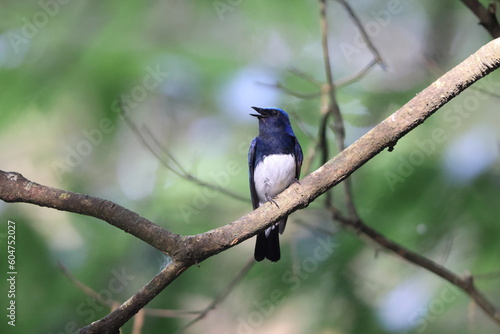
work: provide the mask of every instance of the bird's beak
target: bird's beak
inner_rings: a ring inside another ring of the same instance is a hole
[[[252,116],[259,118],[259,119],[269,117],[263,108],[255,107],[255,106],[251,108],[253,109],[259,113],[260,114],[249,114]]]

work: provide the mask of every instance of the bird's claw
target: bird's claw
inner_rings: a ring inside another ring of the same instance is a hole
[[[271,197],[267,197],[267,200],[271,202],[277,206],[279,209],[279,206],[276,201],[272,198]]]

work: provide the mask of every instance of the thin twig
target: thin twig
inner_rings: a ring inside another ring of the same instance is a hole
[[[318,140],[317,143],[318,143],[317,148],[320,152],[321,160],[321,164],[323,164],[328,160],[329,156],[329,146],[327,136],[327,126],[329,117],[332,113],[327,110],[332,110],[326,105],[327,111],[323,113],[319,128]],[[331,205],[333,200],[333,191],[327,191],[324,197],[325,202],[325,206]],[[337,142],[339,139],[337,137]]]
[[[94,290],[86,285],[71,274],[67,268],[60,262],[58,260],[57,265],[57,266],[63,273],[75,286],[86,294],[86,295],[91,297],[95,299],[100,303],[111,308],[114,304],[119,303],[119,302],[102,298],[99,293],[98,293]]]
[[[338,103],[336,98],[335,87],[330,60],[328,41],[328,21],[326,7],[326,0],[320,0],[320,22],[322,41],[323,57],[327,82],[327,91],[329,98],[329,103],[327,107],[326,113],[331,114],[334,122],[333,124],[337,147],[339,152],[343,151],[345,148],[345,127]],[[349,215],[352,219],[358,218],[358,215],[353,201],[352,188],[350,179],[346,179],[343,183],[346,204]],[[327,160],[328,154],[326,135],[326,121],[329,119],[326,117],[320,127],[320,134],[319,139],[322,143],[323,153],[322,163],[326,162],[325,156]],[[328,207],[332,206],[331,196],[329,191],[326,195],[325,206]]]
[[[378,62],[376,59],[372,59],[367,65],[358,72],[345,78],[338,80],[335,84],[337,88],[345,87],[364,78],[374,67]]]
[[[319,88],[323,85],[323,81],[322,83],[320,80],[318,80],[308,73],[304,72],[299,69],[295,68],[291,67],[293,68],[288,68],[287,71],[304,80]]]
[[[290,111],[288,112],[296,122],[299,128],[306,137],[311,140],[314,140],[314,136],[311,133],[306,127],[306,125],[305,123],[299,115],[299,114],[293,111]]]
[[[311,231],[316,232],[320,232],[326,235],[334,236],[337,232],[330,229],[325,228],[320,226],[309,224],[311,223],[301,220],[295,220],[295,221],[297,224],[302,226]]]
[[[132,330],[132,334],[141,334],[144,323],[145,313],[145,309],[141,309],[134,317],[133,327]]]
[[[360,219],[354,221],[348,218],[343,217],[338,211],[332,211],[333,218],[341,223],[354,229],[358,233],[362,234],[381,246],[385,249],[390,251],[409,262],[425,269],[439,276],[460,288],[468,294],[477,304],[486,313],[500,326],[500,311],[489,301],[485,297],[476,287],[474,283],[474,279],[470,274],[458,275],[441,265],[419,254],[414,252],[387,238],[367,225]]]
[[[308,99],[315,98],[321,96],[322,92],[318,91],[307,93],[297,91],[287,87],[279,82],[272,84],[260,82],[256,82],[258,84],[279,89],[292,96],[304,99]],[[287,71],[296,76],[300,78],[318,88],[322,87],[323,83],[317,80],[311,75],[307,73],[301,71],[295,68],[288,68]]]
[[[350,16],[353,21],[360,31],[362,37],[371,52],[374,56],[375,64],[380,63],[384,68],[385,65],[381,56],[378,50],[372,42],[361,21],[353,9],[347,1],[343,0],[337,0],[345,9]]]
[[[187,175],[189,174],[170,151],[163,146],[152,133],[150,129],[144,124],[143,124],[142,128],[145,134],[149,136],[150,140],[161,150],[162,154],[166,155],[169,161],[171,161],[178,169],[179,170],[178,175],[182,177],[183,175]],[[173,170],[174,168],[164,160],[162,158],[162,162],[166,162],[164,164],[169,170]],[[136,135],[142,135],[140,131],[136,131]],[[134,123],[130,120],[129,119],[130,123]]]
[[[453,246],[453,242],[454,240],[453,235],[449,235],[446,239],[447,239],[446,242],[445,249],[443,253],[439,262],[438,262],[439,264],[444,266],[449,257],[450,254]]]
[[[123,119],[142,144],[155,156],[162,165],[179,177],[194,183],[194,184],[214,190],[215,190],[229,197],[241,201],[246,202],[250,201],[246,197],[242,196],[227,189],[214,184],[203,181],[185,170],[182,166],[170,152],[160,144],[151,132],[146,126],[143,126],[146,133],[157,147],[158,147],[163,154],[159,154],[148,141],[130,118],[125,112],[122,112]],[[171,161],[176,166],[173,166],[170,162]],[[164,154],[168,158],[164,159]]]
[[[93,298],[102,304],[111,308],[115,308],[115,306],[121,304],[121,302],[114,300],[109,300],[101,298],[100,294],[76,278],[62,263],[58,261],[57,264],[58,267],[63,273],[74,285],[88,296]],[[197,310],[196,311],[190,310],[175,310],[165,309],[145,308],[140,311],[143,311],[145,315],[153,317],[173,318],[177,318],[190,316],[198,314],[203,311]]]
[[[475,0],[459,0],[472,11],[479,20],[479,24],[481,24],[490,34],[494,38],[500,37],[500,26],[496,16],[496,4],[491,3],[488,8],[483,7],[483,6],[479,1]]]
[[[477,279],[486,280],[491,279],[493,280],[500,279],[500,271],[495,271],[497,272],[493,272],[478,274],[474,274],[474,279],[479,280]]]
[[[328,33],[326,6],[326,0],[320,0],[320,21],[321,39],[323,54],[323,59],[327,84],[322,87],[321,110],[322,118],[318,130],[318,136],[317,147],[321,154],[321,164],[324,164],[329,155],[329,151],[326,131],[329,118],[330,115],[333,116],[334,124],[336,128],[334,132],[339,153],[344,147],[344,133],[341,115],[337,104],[337,110],[334,111],[336,102],[335,89],[331,67],[328,44]],[[328,191],[325,195],[325,206],[331,206],[333,202],[333,196],[332,191]],[[329,102],[327,97],[327,96],[329,96]]]
[[[321,95],[321,92],[317,92],[305,93],[298,91],[292,89],[287,87],[279,82],[278,82],[274,84],[261,82],[257,82],[257,84],[264,86],[275,88],[281,90],[290,95],[293,96],[304,99],[308,99],[315,98]]]
[[[315,157],[315,146],[314,146],[307,150],[307,153],[303,160],[302,170],[303,174],[307,175],[308,174],[310,173],[312,169],[312,165]]]
[[[101,319],[94,322],[80,329],[80,334],[88,334],[92,333],[107,334],[115,334],[117,328],[121,328],[125,322],[133,316],[155,297],[160,292],[188,268],[185,264],[179,262],[171,261],[165,267],[165,268],[135,294],[122,304],[118,308]]]
[[[254,261],[253,256],[235,277],[234,277],[232,281],[227,284],[224,290],[222,290],[212,302],[195,318],[182,327],[177,333],[178,334],[182,333],[188,328],[197,322],[202,319],[212,310],[219,304],[227,298],[227,297],[237,284],[243,279],[253,266],[255,263],[255,259]]]
[[[327,87],[323,91],[329,98],[329,102],[327,105],[325,112],[332,115],[336,132],[335,130],[336,141],[339,151],[342,151],[345,147],[345,133],[342,116],[336,99],[335,88],[330,60],[328,41],[328,29],[326,9],[326,0],[320,0],[320,17],[321,37],[323,54],[323,58],[327,83]],[[324,126],[325,130],[326,132],[326,126]]]
[[[482,93],[486,94],[494,98],[499,99],[500,99],[500,94],[494,92],[488,91],[486,89],[478,87],[471,87],[470,89],[474,91],[478,91]]]
[[[166,168],[176,175],[182,178],[183,176],[182,170],[180,171],[174,168],[159,154],[154,149],[148,142],[141,133],[141,132],[127,114],[122,107],[122,116],[125,122],[134,134],[138,139]]]

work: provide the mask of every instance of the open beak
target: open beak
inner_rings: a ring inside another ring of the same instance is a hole
[[[269,116],[265,111],[263,108],[261,108],[253,106],[252,109],[253,109],[259,113],[257,114],[249,114],[252,116],[259,118],[259,119],[268,117]]]

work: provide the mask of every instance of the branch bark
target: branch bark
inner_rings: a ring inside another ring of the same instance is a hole
[[[115,310],[103,318],[88,325],[80,330],[79,334],[118,334],[120,328],[134,315],[151,301],[160,292],[189,267],[180,262],[172,261],[157,275],[134,295],[126,301]]]
[[[174,246],[181,237],[172,233],[131,211],[111,201],[41,185],[26,179],[21,174],[14,172],[6,172],[0,171],[0,199],[6,202],[21,202],[33,204],[40,206],[52,208],[63,211],[71,212],[93,217],[100,219],[128,233],[129,233],[162,251],[166,249],[174,250]]]
[[[344,180],[356,170],[387,147],[392,148],[400,138],[422,123],[442,106],[473,83],[499,67],[500,63],[500,38],[487,44],[421,92],[405,105],[339,154],[302,180],[300,184],[294,184],[276,198],[279,207],[268,203],[235,221],[219,228],[198,235],[180,236],[166,230],[131,211],[109,201],[53,188],[31,182],[18,173],[0,171],[0,198],[6,202],[23,202],[91,216],[101,219],[137,237],[171,256],[172,262],[135,295],[110,314],[82,329],[81,333],[114,333],[139,310],[189,267],[242,242],[275,223],[286,215],[305,207],[323,193]],[[486,308],[479,304],[493,319],[498,319],[497,313],[494,307]],[[464,286],[463,288],[474,298],[474,290]]]
[[[345,225],[352,227],[357,233],[361,233],[368,237],[373,241],[385,249],[390,251],[407,261],[413,264],[426,269],[431,272],[441,277],[466,292],[476,303],[479,307],[485,311],[496,323],[500,325],[500,311],[491,303],[487,299],[476,287],[472,275],[468,274],[460,276],[443,266],[421,255],[410,250],[387,238],[360,220],[353,220],[343,217],[336,211],[332,210],[333,218]]]

